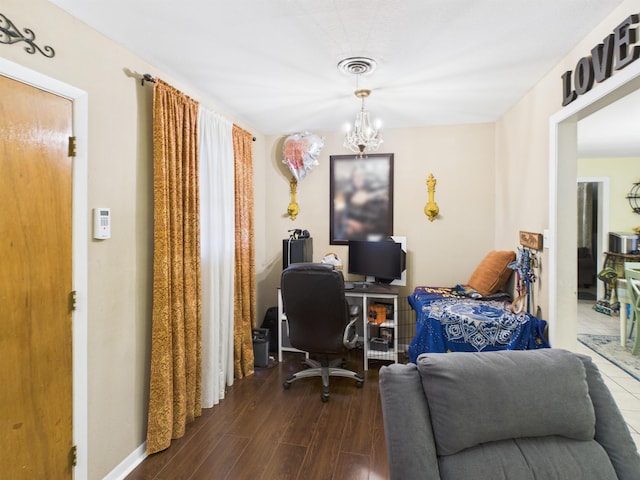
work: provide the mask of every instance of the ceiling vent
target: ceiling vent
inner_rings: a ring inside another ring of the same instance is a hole
[[[364,57],[351,57],[343,60],[338,63],[338,69],[345,73],[353,75],[363,75],[368,74],[374,71],[376,67],[376,61],[370,58]]]

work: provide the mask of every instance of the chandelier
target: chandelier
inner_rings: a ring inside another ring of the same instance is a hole
[[[358,89],[358,80],[360,75],[369,73],[374,70],[376,64],[374,60],[362,57],[346,58],[338,64],[339,69],[347,73],[356,74],[356,87],[355,96],[361,100],[361,106],[360,110],[357,114],[353,126],[349,125],[343,146],[360,155],[368,152],[377,150],[383,142],[379,129],[371,123],[369,113],[365,108],[365,99],[370,96],[371,91],[367,89]]]

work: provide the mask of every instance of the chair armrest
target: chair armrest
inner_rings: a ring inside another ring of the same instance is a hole
[[[633,441],[628,427],[610,391],[604,382],[598,368],[588,356],[580,354],[575,355],[584,363],[586,374],[586,379],[596,418],[595,440],[602,446],[609,456],[619,479],[635,479],[640,469],[640,457]]]
[[[433,433],[431,426],[431,418],[421,379],[415,364],[393,364],[379,368],[379,385],[386,446],[391,480],[421,479],[426,480],[439,480],[440,476]]]
[[[343,336],[343,344],[347,349],[351,349],[355,347],[358,338],[356,326],[356,322],[358,321],[360,309],[360,305],[353,305],[346,303],[349,310],[349,314],[350,320],[345,328]]]

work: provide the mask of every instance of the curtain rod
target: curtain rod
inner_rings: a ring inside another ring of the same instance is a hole
[[[150,74],[146,73],[142,75],[141,81],[141,85],[144,86],[144,82],[146,81],[152,83],[156,83],[156,79]],[[256,137],[254,136],[253,135],[252,139],[255,143],[256,140]]]
[[[144,82],[147,81],[152,83],[156,83],[156,79],[151,75],[147,73],[144,73],[141,79],[141,85],[144,86]]]

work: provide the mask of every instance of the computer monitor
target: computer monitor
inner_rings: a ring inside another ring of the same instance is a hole
[[[402,237],[388,237],[385,239],[373,241],[349,240],[348,245],[349,249],[348,256],[348,274],[364,275],[367,282],[384,283],[398,285],[406,285],[406,239]]]

